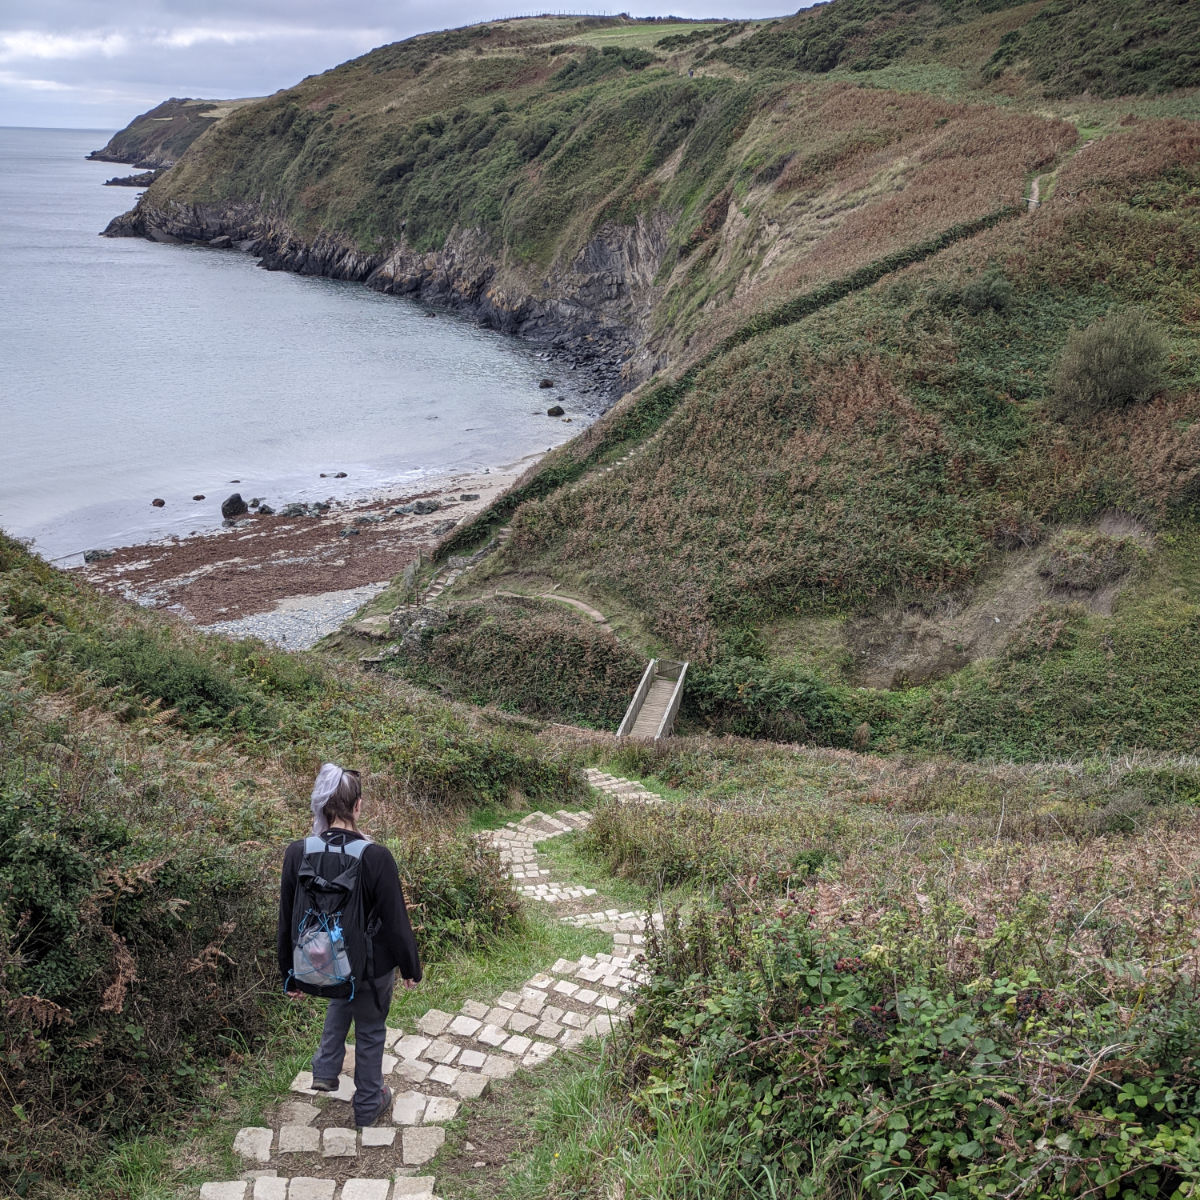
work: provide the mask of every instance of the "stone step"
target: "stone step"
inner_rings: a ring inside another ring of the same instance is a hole
[[[200,1200],[336,1200],[387,1200],[438,1200],[433,1191],[435,1181],[433,1176],[402,1176],[396,1179],[354,1178],[346,1180],[339,1189],[336,1180],[301,1176],[293,1177],[267,1176],[256,1179],[206,1183],[200,1186]]]
[[[567,886],[551,883],[539,883],[539,884],[519,886],[516,890],[521,894],[537,900],[549,903],[558,903],[580,899],[597,894],[596,889],[579,886]]]
[[[576,927],[592,926],[614,934],[614,952],[559,961],[515,991],[504,992],[491,1004],[467,999],[457,1014],[430,1009],[415,1021],[416,1032],[388,1029],[384,1073],[394,1077],[391,1124],[363,1129],[315,1127],[324,1107],[302,1100],[282,1105],[279,1133],[266,1126],[245,1127],[235,1134],[234,1149],[248,1167],[246,1179],[203,1184],[201,1200],[433,1200],[433,1177],[352,1178],[339,1185],[336,1180],[305,1176],[281,1177],[273,1167],[292,1154],[309,1154],[340,1161],[398,1144],[404,1168],[416,1169],[433,1159],[445,1141],[445,1123],[455,1118],[463,1101],[482,1097],[494,1081],[535,1066],[591,1037],[603,1037],[631,1011],[628,995],[645,977],[645,969],[633,960],[643,940],[647,914],[613,909],[563,918]],[[479,837],[497,848],[519,893],[547,902],[573,901],[596,894],[596,889],[552,880],[550,871],[538,866],[537,843],[587,826],[593,813],[559,810],[554,813],[535,812]],[[335,1093],[315,1093],[310,1072],[299,1072],[291,1089],[302,1096],[347,1102],[353,1097],[353,1050],[349,1047]],[[620,802],[641,799],[662,802],[635,782],[588,769],[587,780]],[[661,925],[660,913],[649,918]]]

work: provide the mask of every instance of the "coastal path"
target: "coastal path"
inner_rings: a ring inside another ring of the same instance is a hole
[[[349,1125],[354,1049],[349,1046],[337,1092],[314,1093],[311,1074],[302,1070],[292,1081],[291,1094],[261,1125],[238,1129],[231,1147],[244,1168],[239,1177],[202,1184],[198,1200],[438,1200],[432,1165],[446,1138],[445,1125],[518,1072],[534,1070],[557,1054],[572,1052],[590,1039],[603,1037],[631,1012],[631,997],[645,977],[637,958],[644,944],[647,921],[661,922],[661,915],[608,908],[559,918],[574,927],[589,927],[613,935],[612,951],[569,960],[561,958],[514,989],[487,1000],[467,999],[454,1014],[431,1008],[415,1020],[411,1029],[389,1028],[383,1069],[394,1096],[389,1119],[360,1130]],[[518,892],[536,902],[577,906],[597,891],[559,880],[539,861],[538,844],[588,826],[593,813],[560,811],[553,814],[537,812],[478,837],[497,850]],[[584,772],[593,789],[619,803],[662,803],[662,797],[637,782],[590,769]]]

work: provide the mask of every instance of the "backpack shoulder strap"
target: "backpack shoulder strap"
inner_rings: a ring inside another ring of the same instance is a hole
[[[308,835],[304,841],[304,854],[338,853],[346,855],[356,859],[360,859],[368,846],[373,844],[370,838],[363,836],[353,841],[341,841],[334,843],[327,841],[324,835]]]

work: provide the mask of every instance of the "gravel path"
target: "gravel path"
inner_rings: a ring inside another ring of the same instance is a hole
[[[256,614],[243,618],[201,626],[206,631],[221,634],[234,639],[253,637],[293,650],[310,648],[323,637],[335,631],[366,602],[380,593],[387,585],[386,581],[348,589],[307,596],[290,597],[277,602],[273,611]]]

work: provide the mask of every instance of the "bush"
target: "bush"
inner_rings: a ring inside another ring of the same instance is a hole
[[[1102,534],[1069,533],[1058,539],[1041,561],[1038,572],[1054,586],[1090,591],[1095,591],[1125,576],[1145,557],[1140,547],[1131,539],[1109,537]]]
[[[470,838],[432,825],[408,833],[402,841],[389,844],[397,861],[422,962],[441,961],[450,949],[486,945],[498,937],[515,931],[521,925],[521,903],[496,852]]]
[[[1053,380],[1052,405],[1057,417],[1066,418],[1074,415],[1089,416],[1110,408],[1147,400],[1163,387],[1169,347],[1163,333],[1139,311],[1130,310],[1111,315],[1071,334],[1058,363]]]
[[[611,873],[652,888],[690,884],[719,892],[737,877],[749,891],[772,896],[788,885],[803,882],[836,856],[827,844],[837,827],[831,820],[820,830],[822,845],[815,844],[816,829],[789,810],[749,811],[699,804],[640,806],[605,803],[580,839],[581,852]]]
[[[719,732],[772,739],[849,744],[850,718],[834,690],[819,678],[794,668],[773,666],[753,657],[743,656],[720,660],[710,667],[690,670],[685,684],[684,711]]]
[[[66,767],[57,767],[24,753],[10,757],[0,784],[0,1046],[7,1100],[0,1107],[0,1174],[26,1194],[44,1178],[71,1177],[107,1140],[143,1129],[150,1113],[176,1111],[198,1097],[208,1066],[254,1044],[266,1028],[264,968],[274,936],[274,898],[264,880],[262,847],[210,844],[207,830],[185,840],[155,839],[113,810],[145,808],[147,797],[117,780],[106,756],[76,745]]]
[[[93,673],[100,685],[119,689],[142,701],[157,702],[176,712],[181,725],[191,730],[210,729],[262,733],[274,725],[277,718],[260,695],[219,658],[174,640],[167,628],[153,631],[136,627],[106,629],[102,638],[89,633],[74,637],[70,653],[75,665]]]
[[[498,598],[452,606],[443,622],[406,635],[389,665],[414,681],[439,688],[476,704],[496,703],[533,716],[616,729],[646,664],[612,635],[560,603],[535,599]]]
[[[1069,934],[1056,938],[1034,899],[1008,914],[996,936],[954,934],[966,957],[949,965],[933,919],[917,931],[887,920],[869,937],[817,926],[803,900],[791,900],[757,916],[744,909],[671,921],[646,946],[652,977],[634,1016],[623,1076],[634,1084],[633,1153],[665,1153],[671,1130],[689,1126],[716,1104],[721,1132],[711,1156],[737,1166],[725,1185],[705,1193],[715,1200],[747,1195],[976,1198],[1002,1196],[1189,1196],[1200,1176],[1200,1078],[1195,1071],[1200,1039],[1196,986],[1183,975],[1154,980],[1095,958],[1080,967]],[[663,1199],[691,1194],[667,1161]]]
[[[980,315],[986,311],[991,310],[1001,314],[1007,313],[1012,308],[1014,297],[1014,289],[1010,281],[998,271],[989,270],[964,286],[960,295],[960,302],[963,309],[971,315]]]

